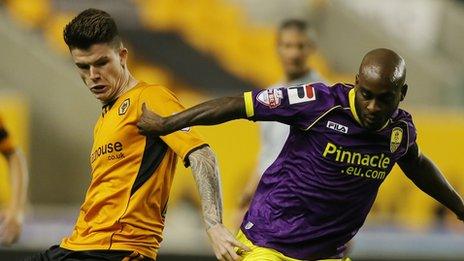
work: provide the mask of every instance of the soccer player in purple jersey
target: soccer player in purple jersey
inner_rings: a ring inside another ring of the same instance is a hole
[[[277,33],[276,51],[284,73],[283,78],[279,82],[265,88],[272,89],[282,87],[299,85],[310,82],[324,82],[318,72],[308,66],[308,61],[311,55],[316,49],[315,36],[310,25],[303,20],[295,19],[290,19],[282,22]],[[260,148],[258,159],[257,169],[250,177],[239,201],[239,206],[235,224],[239,226],[249,205],[263,173],[276,159],[285,143],[290,131],[290,126],[278,122],[266,121],[259,122]]]
[[[222,98],[209,101],[167,118],[163,118],[145,109],[138,125],[140,132],[149,135],[164,135],[188,126],[217,124],[234,119],[245,118],[256,121],[277,121],[290,125],[290,134],[279,156],[263,175],[242,224],[238,239],[249,246],[252,250],[242,254],[245,261],[256,260],[313,260],[330,259],[341,260],[347,243],[359,230],[371,208],[381,184],[396,163],[416,186],[454,212],[460,220],[464,220],[464,204],[462,199],[445,178],[431,160],[421,153],[416,142],[416,131],[410,114],[397,107],[407,94],[405,62],[402,57],[389,49],[374,49],[364,56],[357,75],[355,85],[337,84],[331,87],[318,83],[308,84],[292,87],[247,92],[243,96]]]

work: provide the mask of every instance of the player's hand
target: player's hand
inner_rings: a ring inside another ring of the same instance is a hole
[[[5,246],[9,246],[17,241],[21,232],[22,224],[22,222],[19,214],[6,211],[7,212],[0,213],[0,243]]]
[[[164,118],[155,113],[151,111],[147,108],[145,103],[143,103],[142,106],[142,114],[137,124],[138,129],[140,134],[145,135],[161,136],[162,135],[168,134],[165,129],[165,127],[163,123],[164,122]]]
[[[235,248],[238,248],[239,251],[250,251],[250,249],[242,243],[237,240],[224,226],[223,224],[218,224],[206,230],[212,245],[215,255],[218,260],[225,261],[232,261],[241,260],[241,257],[236,253]]]

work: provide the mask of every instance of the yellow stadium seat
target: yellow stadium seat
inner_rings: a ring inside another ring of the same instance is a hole
[[[49,20],[43,27],[45,37],[52,48],[62,53],[68,53],[69,49],[63,39],[63,30],[66,25],[74,16],[73,14],[59,13],[52,16]]]
[[[142,20],[147,27],[156,30],[169,30],[178,32],[193,46],[202,52],[214,55],[222,66],[232,73],[263,87],[267,86],[281,79],[282,70],[276,56],[275,45],[275,29],[258,27],[247,21],[245,13],[237,4],[222,0],[199,0],[195,1],[181,0],[135,0],[139,7]],[[336,73],[331,69],[326,60],[320,53],[316,53],[310,61],[310,66],[318,70],[324,78],[331,83],[340,82],[353,82],[352,76]]]
[[[9,12],[20,24],[29,28],[37,28],[41,26],[50,16],[51,10],[51,5],[50,0],[36,0],[32,1],[26,0],[7,0],[6,5]]]
[[[162,85],[168,88],[170,88],[171,82],[171,77],[168,72],[158,67],[151,65],[139,62],[131,65],[129,65],[132,73],[135,78],[138,79],[142,79],[147,82],[149,83],[158,84]]]
[[[148,28],[161,31],[174,30],[179,30],[179,22],[178,22],[181,17],[182,3],[183,0],[139,0],[134,2],[138,4],[140,16],[142,23]]]

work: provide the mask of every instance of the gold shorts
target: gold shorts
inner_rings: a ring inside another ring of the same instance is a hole
[[[244,252],[238,252],[241,256],[243,258],[242,261],[303,261],[303,260],[291,258],[286,256],[283,254],[273,249],[263,247],[255,246],[244,234],[241,230],[237,234],[236,238],[245,245],[249,247],[252,251]],[[342,259],[323,259],[317,261],[352,261],[348,258],[344,258]]]

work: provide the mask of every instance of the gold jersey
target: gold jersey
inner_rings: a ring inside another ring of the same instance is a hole
[[[149,109],[163,116],[169,116],[184,109],[175,96],[164,87],[141,82],[121,96],[114,102],[105,106],[94,130],[94,142],[90,156],[92,180],[83,204],[80,209],[80,213],[74,229],[72,235],[62,240],[61,247],[75,251],[84,250],[123,250],[136,251],[145,256],[155,259],[162,237],[166,207],[178,157],[188,164],[188,154],[195,149],[205,145],[201,137],[190,128],[175,132],[169,135],[160,137],[146,137],[139,134],[136,124],[141,115],[142,104],[145,103]]]

